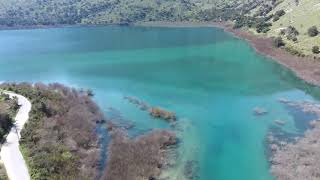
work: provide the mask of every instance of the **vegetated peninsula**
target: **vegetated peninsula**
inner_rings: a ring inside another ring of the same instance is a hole
[[[121,177],[128,180],[146,178],[144,179],[156,178],[164,167],[169,157],[167,154],[171,146],[176,144],[176,138],[174,133],[166,130],[158,130],[134,139],[127,138],[125,130],[120,127],[109,127],[108,132],[113,137],[109,148],[108,157],[108,164],[107,168],[101,166],[100,162],[102,161],[101,150],[98,134],[96,130],[97,126],[102,126],[106,120],[97,105],[91,99],[92,91],[79,91],[75,89],[66,87],[57,83],[47,85],[40,83],[33,84],[25,83],[16,84],[5,83],[0,85],[0,89],[17,93],[26,97],[32,102],[32,107],[29,119],[25,126],[21,132],[20,147],[25,160],[28,166],[31,179],[79,179],[83,180],[88,179],[117,179]],[[9,130],[13,123],[11,118],[15,111],[18,107],[14,99],[12,100],[5,95],[0,94],[0,111],[1,139]],[[2,166],[0,170],[1,179],[5,179],[6,177],[4,168]]]
[[[39,83],[34,85],[25,83],[19,84],[2,84],[1,89],[11,91],[23,95],[32,101],[32,109],[29,115],[29,119],[21,132],[20,144],[20,148],[29,168],[29,173],[32,179],[91,179],[98,176],[98,162],[100,149],[98,143],[98,138],[94,131],[96,125],[96,121],[101,121],[103,117],[98,108],[88,96],[80,93],[73,89],[68,88],[58,84],[45,85]]]

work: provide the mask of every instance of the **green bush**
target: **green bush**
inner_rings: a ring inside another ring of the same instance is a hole
[[[295,27],[293,26],[288,26],[286,30],[286,34],[290,35],[294,35],[295,36],[299,35],[299,33]]]
[[[291,54],[296,56],[300,56],[304,57],[304,54],[301,52],[291,47],[286,47],[285,50]]]
[[[319,54],[320,52],[319,46],[313,46],[312,48],[312,52],[315,54]]]
[[[277,12],[276,10],[275,16],[281,17],[281,16],[285,15],[285,11],[283,10],[278,10]]]
[[[268,32],[270,29],[269,27],[272,25],[271,23],[261,22],[257,24],[256,27],[256,31],[259,33],[263,32],[264,33]]]
[[[281,18],[277,15],[276,15],[274,16],[273,17],[273,22],[275,22],[279,20]]]
[[[313,26],[309,28],[308,31],[308,35],[311,37],[317,36],[319,33],[319,32],[316,26]]]
[[[285,46],[285,44],[281,37],[276,37],[278,38],[275,38],[273,42],[274,46],[278,48],[281,47]]]

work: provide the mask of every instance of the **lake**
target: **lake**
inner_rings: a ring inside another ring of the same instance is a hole
[[[272,180],[273,176],[269,172],[269,165],[266,146],[266,137],[271,128],[277,127],[286,133],[303,133],[302,129],[295,123],[297,114],[292,112],[277,100],[282,97],[292,100],[304,100],[317,101],[319,94],[319,89],[308,85],[294,76],[292,72],[280,66],[271,60],[256,53],[248,43],[234,37],[220,29],[212,28],[178,28],[134,27],[110,26],[106,27],[89,27],[19,30],[0,31],[0,81],[19,82],[23,81],[34,82],[59,82],[75,87],[92,89],[95,94],[94,99],[106,114],[107,118],[112,116],[111,112],[121,112],[119,121],[133,122],[136,126],[128,132],[134,137],[156,128],[174,129],[181,141],[178,147],[177,164],[163,173],[161,177],[168,177],[172,179],[183,180],[187,162],[192,162],[196,175],[202,180],[233,180],[237,179],[246,180]],[[124,96],[132,96],[140,99],[154,106],[158,106],[174,112],[179,116],[175,127],[170,127],[166,122],[151,118],[147,112],[142,111],[124,99]],[[261,116],[255,116],[252,110],[256,107],[261,107],[267,110],[268,114]],[[273,121],[279,119],[286,121],[285,125],[280,127]]]

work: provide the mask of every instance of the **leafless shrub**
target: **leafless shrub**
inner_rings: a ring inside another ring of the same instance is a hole
[[[153,179],[160,175],[161,169],[166,164],[167,154],[168,150],[170,146],[176,144],[176,136],[172,132],[163,130],[155,130],[148,134],[142,136],[135,139],[129,139],[125,132],[121,130],[113,128],[111,132],[112,137],[112,141],[109,146],[107,167],[102,178],[104,180],[132,180]]]

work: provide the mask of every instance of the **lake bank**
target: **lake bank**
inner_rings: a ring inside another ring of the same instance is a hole
[[[320,86],[320,61],[309,56],[305,57],[299,57],[291,54],[282,48],[275,48],[273,45],[273,39],[268,37],[260,36],[255,35],[245,30],[241,29],[233,29],[231,24],[226,22],[139,22],[135,23],[129,24],[124,24],[124,26],[156,27],[188,28],[199,27],[208,27],[221,28],[230,33],[234,36],[241,39],[245,40],[259,53],[272,59],[278,63],[293,71],[298,77],[309,83],[313,85]],[[7,27],[9,26],[0,26],[0,30],[16,30],[39,29],[58,28],[91,27],[116,26],[121,26],[121,24],[77,24],[73,25],[45,25],[23,26]]]
[[[298,77],[309,83],[313,85],[320,86],[320,61],[315,59],[311,57],[299,57],[291,54],[284,49],[280,48],[275,48],[273,45],[273,39],[268,37],[258,36],[251,33],[245,30],[241,29],[233,29],[232,24],[225,22],[142,22],[134,24],[137,26],[150,27],[175,27],[173,28],[182,27],[180,28],[189,27],[210,27],[221,28],[225,31],[230,33],[234,36],[241,39],[245,40],[259,53],[272,59],[278,63],[293,71]]]

